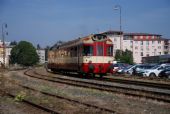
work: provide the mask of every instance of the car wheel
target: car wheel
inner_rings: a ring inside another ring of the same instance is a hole
[[[168,75],[167,78],[170,79],[170,75]]]
[[[155,73],[152,73],[148,76],[151,77],[156,77]]]

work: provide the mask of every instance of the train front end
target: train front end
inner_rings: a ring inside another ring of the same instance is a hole
[[[81,67],[81,71],[85,73],[87,73],[100,74],[100,75],[108,73],[112,73],[113,66],[112,61],[114,60],[113,55],[113,44],[111,40],[106,37],[106,35],[99,34],[95,34],[97,35],[93,35],[91,38],[87,38],[84,40],[83,49],[83,55]]]

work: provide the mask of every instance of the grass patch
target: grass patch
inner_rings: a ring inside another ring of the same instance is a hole
[[[15,96],[14,101],[18,102],[22,102],[26,97],[26,93],[23,91],[20,92]]]

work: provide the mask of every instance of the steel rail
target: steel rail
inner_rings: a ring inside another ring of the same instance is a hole
[[[170,89],[170,84],[161,83],[151,82],[147,82],[136,80],[122,79],[111,78],[103,77],[102,78],[94,77],[93,80],[104,81],[109,82],[113,82],[125,84],[138,85],[149,87],[147,86],[152,87],[163,89]],[[41,74],[35,71],[33,72],[38,75],[47,76],[42,74]],[[79,77],[77,76],[72,76],[71,74],[68,76],[75,77]]]
[[[23,87],[23,88],[38,92],[42,94],[50,96],[61,99],[71,102],[78,104],[84,105],[85,106],[90,107],[101,110],[102,111],[108,112],[114,114],[115,112],[115,111],[105,108],[90,104],[86,103],[76,100],[64,97],[59,95],[53,94],[43,91],[30,87],[20,84],[18,82],[14,83],[17,84],[19,86]],[[46,110],[53,113],[51,114],[59,114],[54,111],[47,108],[45,108],[43,109],[48,109]],[[34,103],[27,101],[29,100],[24,100],[24,102],[27,102],[31,104],[35,104]],[[42,107],[43,108],[42,106],[39,107],[41,108]],[[13,96],[15,96],[14,94]],[[36,107],[36,104],[35,105]]]
[[[97,83],[87,82],[70,79],[66,79],[57,77],[52,77],[52,79],[50,79],[51,77],[45,75],[41,75],[41,76],[45,76],[49,78],[47,79],[48,78],[39,77],[28,74],[28,71],[24,72],[25,75],[35,78],[45,80],[47,81],[60,83],[67,84],[69,85],[82,87],[87,88],[100,90],[102,91],[115,92],[127,95],[139,97],[144,97],[144,98],[156,100],[170,103],[170,99],[165,99],[170,97],[170,94],[169,93],[165,93],[153,91],[144,90],[142,89],[138,89],[123,87],[114,86],[110,85],[106,85]],[[142,95],[141,93],[142,91]],[[69,81],[71,82],[68,82]],[[73,82],[75,83],[72,83]],[[135,92],[137,93],[134,93]],[[158,96],[155,96],[156,95]]]
[[[52,114],[60,114],[60,113],[55,111],[43,106],[37,104],[25,99],[23,99],[22,102],[23,102],[37,108],[46,112],[48,112]],[[5,91],[5,94],[11,97],[15,98],[15,95]]]

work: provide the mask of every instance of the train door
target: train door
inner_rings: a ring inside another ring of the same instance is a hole
[[[77,59],[78,57],[77,61],[78,65],[77,64],[78,68],[78,72],[79,71],[81,70],[81,66],[83,62],[83,57],[82,59],[83,53],[83,45],[78,45],[77,48],[78,48],[77,55]]]

